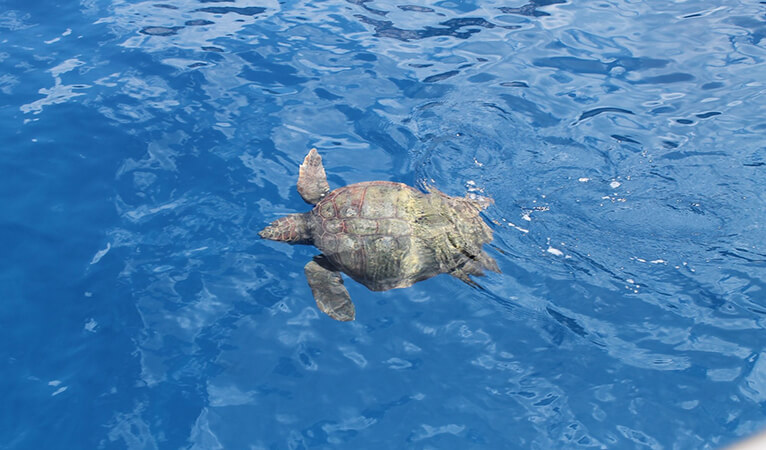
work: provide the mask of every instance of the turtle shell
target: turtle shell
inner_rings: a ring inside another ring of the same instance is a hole
[[[382,181],[374,181],[355,184],[333,190],[317,204],[311,212],[311,225],[313,242],[331,262],[354,279],[373,290],[385,290],[397,287],[404,287],[439,273],[439,266],[435,263],[423,241],[419,238],[417,225],[419,218],[429,209],[427,195],[405,184]]]

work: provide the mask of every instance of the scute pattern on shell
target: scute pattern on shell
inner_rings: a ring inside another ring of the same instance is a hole
[[[346,233],[362,235],[400,235],[412,233],[406,221],[411,211],[406,208],[412,197],[424,195],[409,186],[400,183],[376,181],[357,184],[337,189],[329,194],[314,207],[313,213],[316,223],[320,224],[324,232],[335,234],[340,233]],[[384,223],[383,229],[379,226]]]
[[[412,204],[423,198],[424,194],[404,184],[391,182],[377,181],[356,184],[332,191],[316,205],[312,213],[314,243],[326,257],[354,279],[374,290],[382,290],[411,284],[408,278],[411,274],[402,270],[406,262],[406,256],[412,247],[414,236],[410,221],[413,210]]]

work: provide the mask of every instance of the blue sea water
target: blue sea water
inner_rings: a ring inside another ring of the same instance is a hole
[[[85,0],[55,3],[0,0],[0,352],[0,449],[126,449],[473,448],[719,448],[766,427],[766,26],[766,1],[606,1],[258,0]],[[489,249],[503,271],[478,280],[484,289],[474,289],[445,274],[404,289],[373,293],[350,280],[346,284],[358,310],[355,323],[334,322],[317,310],[302,271],[317,249],[258,240],[256,232],[279,215],[309,210],[295,190],[299,163],[312,145],[321,150],[332,188],[369,179],[433,185],[453,196],[475,191],[495,200],[485,214],[496,235]]]

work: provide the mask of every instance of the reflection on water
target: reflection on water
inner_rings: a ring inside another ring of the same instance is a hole
[[[561,1],[500,2],[266,1],[209,2],[188,0],[83,2],[60,10],[58,22],[32,5],[0,12],[0,29],[8,32],[0,52],[0,94],[14,152],[7,180],[27,196],[4,195],[9,212],[21,216],[5,228],[36,244],[26,252],[11,238],[11,255],[41,255],[16,272],[42,274],[44,292],[60,292],[67,315],[50,313],[50,296],[31,289],[23,307],[42,306],[29,316],[77,326],[51,328],[68,337],[31,361],[20,350],[11,357],[27,389],[19,392],[60,429],[94,424],[78,436],[64,433],[60,442],[140,448],[193,446],[198,448],[303,447],[388,442],[398,446],[513,448],[601,447],[714,448],[766,426],[761,405],[766,395],[764,202],[763,93],[763,5],[611,1],[588,5]],[[480,292],[443,276],[404,289],[374,294],[352,283],[346,285],[365,319],[341,326],[317,313],[301,269],[314,250],[259,241],[255,232],[277,217],[306,209],[294,188],[299,162],[312,145],[324,150],[331,188],[374,179],[435,186],[451,196],[473,192],[495,200],[485,214],[496,235],[490,250],[504,273],[487,277]],[[46,447],[48,437],[28,434],[32,421],[14,420],[18,446]],[[40,332],[20,325],[18,342],[38,342]],[[74,395],[92,401],[97,414],[71,407]],[[66,256],[66,268],[34,265]],[[38,284],[19,275],[7,286]],[[72,247],[57,239],[63,229]]]

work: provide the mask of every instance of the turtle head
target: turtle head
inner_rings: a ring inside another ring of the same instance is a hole
[[[280,218],[276,220],[259,232],[259,236],[264,239],[285,242],[292,244],[310,244],[312,241],[310,229],[308,221],[308,214],[302,213],[292,214]]]

